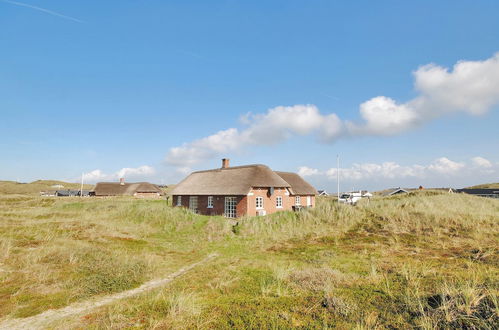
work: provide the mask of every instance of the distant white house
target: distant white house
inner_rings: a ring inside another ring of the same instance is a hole
[[[56,196],[56,191],[40,191],[40,196],[45,196],[43,197],[52,196]]]
[[[364,198],[370,199],[373,195],[369,192],[365,190],[359,190],[359,191],[344,193],[340,195],[339,202],[342,203],[355,205],[358,201]]]

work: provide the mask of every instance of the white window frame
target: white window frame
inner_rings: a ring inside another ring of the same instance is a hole
[[[259,196],[258,195],[255,199],[256,210],[257,209],[263,209],[264,207],[264,201],[263,197]]]
[[[198,196],[189,196],[189,209],[193,212],[197,213],[198,209]]]
[[[283,207],[282,200],[283,202],[282,196],[277,196],[276,199],[276,208],[283,208]]]
[[[213,208],[213,196],[208,196],[207,203],[207,208]]]
[[[235,197],[225,197],[224,204],[224,216],[228,218],[236,218],[237,216],[237,198]]]
[[[295,196],[295,206],[301,206],[301,196]]]
[[[176,206],[182,206],[182,196],[177,196],[177,201]]]

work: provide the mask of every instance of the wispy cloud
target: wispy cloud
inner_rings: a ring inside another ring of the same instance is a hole
[[[337,138],[342,133],[342,124],[339,118],[334,114],[325,115],[321,114],[315,105],[297,105],[288,107],[280,106],[269,110],[263,114],[255,114],[249,113],[239,119],[247,127],[241,131],[235,128],[220,131],[207,137],[187,143],[178,147],[171,148],[165,161],[171,165],[182,168],[191,166],[221,154],[236,151],[246,147],[258,145],[271,145],[279,143],[293,136],[301,136],[316,133],[320,140],[331,141]]]
[[[177,48],[176,51],[185,55],[199,59],[205,59],[205,57],[196,52],[191,51],[179,48]]]
[[[481,168],[489,168],[493,167],[493,166],[492,162],[487,159],[484,158],[479,156],[475,156],[477,157],[472,158],[472,162],[476,167]]]
[[[354,164],[350,167],[339,169],[340,178],[344,180],[355,181],[378,180],[413,178],[424,178],[436,176],[440,177],[445,176],[452,177],[461,176],[466,173],[472,176],[479,175],[481,170],[485,175],[499,171],[499,166],[494,168],[490,161],[482,157],[475,157],[470,160],[472,162],[456,162],[445,157],[441,157],[426,165],[415,164],[413,165],[401,165],[395,162],[371,163]],[[322,170],[305,166],[298,168],[298,173],[304,177],[312,177],[325,178],[336,182],[338,170],[337,168],[333,168]],[[477,168],[477,162],[480,168]]]
[[[98,181],[114,181],[120,178],[131,179],[142,179],[150,177],[156,173],[156,171],[152,166],[144,165],[136,168],[123,168],[113,173],[106,173],[99,169],[96,169],[90,172],[83,174],[83,178],[85,182],[89,182],[94,183]]]
[[[167,164],[184,169],[214,157],[254,146],[274,144],[282,142],[290,137],[315,134],[321,142],[331,143],[345,137],[366,136],[384,136],[404,133],[432,120],[457,112],[462,112],[474,115],[482,115],[499,104],[499,52],[490,58],[482,61],[458,61],[451,70],[432,64],[419,67],[413,74],[415,88],[419,94],[404,104],[385,96],[377,96],[361,104],[359,110],[362,120],[358,122],[342,120],[334,113],[321,113],[315,105],[279,106],[268,110],[264,113],[248,114],[239,119],[244,128],[229,128],[203,138],[198,139],[170,149],[166,157]],[[484,165],[483,161],[475,160],[476,164],[480,163]],[[436,169],[442,164],[434,164]]]
[[[60,13],[47,9],[32,5],[25,3],[9,0],[0,0],[0,1],[14,5],[28,8],[42,12],[51,15],[65,19],[80,23],[84,23],[85,22],[81,20],[70,16],[64,15]]]

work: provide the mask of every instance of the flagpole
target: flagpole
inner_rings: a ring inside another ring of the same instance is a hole
[[[340,196],[340,191],[339,174],[339,155],[337,155],[337,196],[338,202],[339,204]]]
[[[84,173],[82,173],[81,181],[80,196],[81,197],[83,197],[83,187]]]

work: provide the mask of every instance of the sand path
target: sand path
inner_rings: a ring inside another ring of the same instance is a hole
[[[102,297],[96,299],[83,302],[75,303],[61,309],[51,310],[46,311],[40,314],[25,318],[13,319],[8,319],[0,322],[0,329],[38,329],[43,328],[52,322],[71,316],[87,313],[96,308],[113,303],[118,300],[132,297],[139,294],[149,291],[167,284],[171,282],[178,277],[198,266],[205,263],[219,255],[215,253],[210,255],[199,261],[184,267],[164,278],[149,281],[134,289]]]

